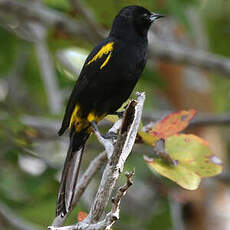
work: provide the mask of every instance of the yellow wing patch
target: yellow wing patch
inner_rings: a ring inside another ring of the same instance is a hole
[[[88,65],[93,62],[100,58],[104,55],[109,54],[105,61],[103,63],[100,67],[101,70],[108,62],[111,57],[111,56],[113,49],[114,42],[110,42],[108,43],[101,48],[93,58],[89,61],[88,61],[87,65]]]

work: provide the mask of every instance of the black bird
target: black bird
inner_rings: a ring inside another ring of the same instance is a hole
[[[163,15],[152,13],[146,9],[140,6],[127,6],[122,9],[114,19],[111,31],[106,39],[99,43],[92,51],[87,58],[69,99],[62,125],[58,133],[61,136],[68,127],[70,130],[70,143],[65,162],[59,189],[57,204],[56,215],[65,215],[70,210],[74,193],[84,147],[86,142],[89,137],[91,124],[96,124],[108,114],[114,114],[129,97],[137,82],[142,72],[146,62],[147,46],[147,33],[150,27],[151,23]]]

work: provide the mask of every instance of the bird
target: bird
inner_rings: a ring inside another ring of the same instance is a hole
[[[62,124],[58,134],[61,135],[69,128],[69,146],[66,157],[60,183],[57,201],[56,216],[63,216],[67,214],[72,207],[73,198],[85,145],[92,131],[92,127],[95,127],[107,114],[116,114],[116,112],[129,97],[133,90],[145,66],[147,58],[147,51],[148,41],[147,34],[152,23],[159,18],[163,17],[163,15],[151,12],[143,7],[135,5],[130,5],[121,9],[114,19],[110,32],[107,37],[96,46],[87,57],[82,69],[73,89],[68,102]]]

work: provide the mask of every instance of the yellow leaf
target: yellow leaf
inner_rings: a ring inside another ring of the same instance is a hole
[[[200,183],[201,178],[214,176],[222,172],[222,163],[220,159],[211,153],[210,149],[207,142],[197,136],[193,135],[179,134],[181,135],[174,135],[166,139],[165,147],[171,158],[177,162],[177,165],[170,165],[166,164],[164,160],[156,158],[152,160],[146,160],[146,162],[151,169],[168,178],[180,185],[182,187],[189,190],[193,190],[197,189]]]

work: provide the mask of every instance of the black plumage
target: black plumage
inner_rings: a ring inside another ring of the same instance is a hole
[[[108,114],[111,114],[117,111],[123,103],[127,100],[136,84],[142,72],[146,62],[147,46],[147,33],[152,22],[162,16],[151,12],[140,6],[127,6],[121,10],[115,18],[109,36],[95,47],[86,60],[79,77],[75,85],[69,100],[61,128],[58,135],[62,135],[69,126],[70,132],[70,143],[63,171],[58,197],[56,214],[58,215],[67,213],[71,207],[78,174],[85,143],[90,134],[90,126],[92,121],[98,122]]]

